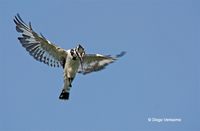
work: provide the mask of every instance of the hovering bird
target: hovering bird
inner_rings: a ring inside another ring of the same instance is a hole
[[[70,99],[69,98],[70,88],[72,87],[72,83],[76,75],[76,73],[80,73],[84,75],[89,73],[92,72],[98,71],[102,69],[107,65],[115,61],[118,57],[123,56],[126,52],[123,51],[115,57],[106,56],[97,54],[85,54],[85,49],[80,45],[73,49],[65,50],[53,44],[49,41],[41,34],[41,36],[34,32],[31,26],[31,22],[29,22],[29,26],[27,26],[23,20],[21,18],[19,14],[18,13],[15,17],[14,21],[16,25],[16,28],[17,32],[21,33],[23,37],[18,37],[18,39],[22,45],[29,53],[34,58],[38,61],[42,62],[50,66],[54,67],[58,67],[62,66],[64,70],[63,75],[64,79],[64,83],[61,94],[60,93],[59,99],[66,100]]]

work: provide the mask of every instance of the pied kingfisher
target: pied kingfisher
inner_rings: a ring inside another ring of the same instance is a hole
[[[18,14],[15,17],[14,21],[16,25],[16,28],[17,32],[21,33],[23,37],[18,37],[18,39],[22,45],[29,53],[32,56],[37,60],[53,67],[58,67],[62,66],[64,70],[63,76],[64,78],[64,83],[61,94],[60,93],[59,99],[65,100],[69,100],[69,95],[70,89],[72,86],[71,84],[75,77],[76,73],[80,73],[84,75],[94,71],[98,71],[104,68],[104,67],[110,63],[114,62],[117,58],[124,55],[125,53],[124,51],[114,57],[100,55],[98,54],[85,54],[85,52],[84,48],[80,45],[79,45],[74,49],[65,50],[53,44],[49,41],[41,34],[41,36],[34,32],[31,26],[31,22],[29,22],[29,26],[26,25]]]

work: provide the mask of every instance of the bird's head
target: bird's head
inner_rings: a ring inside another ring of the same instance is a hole
[[[75,49],[76,54],[80,60],[80,61],[82,68],[82,72],[83,70],[83,57],[85,54],[85,49],[79,44]]]

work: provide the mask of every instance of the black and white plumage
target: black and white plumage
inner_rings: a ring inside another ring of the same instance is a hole
[[[59,97],[59,99],[67,100],[69,99],[69,95],[70,89],[72,86],[71,84],[75,77],[76,73],[80,73],[84,75],[89,73],[91,72],[98,71],[102,69],[107,65],[115,61],[118,57],[123,56],[126,52],[122,52],[115,57],[105,56],[97,54],[85,54],[85,49],[80,45],[79,45],[74,49],[65,50],[53,44],[49,41],[41,34],[41,36],[34,32],[31,26],[31,24],[29,21],[29,26],[26,25],[20,17],[18,13],[15,17],[14,21],[16,25],[16,30],[23,35],[21,36],[23,37],[18,37],[19,40],[22,45],[29,53],[34,58],[38,61],[42,62],[50,66],[54,67],[58,67],[62,66],[64,70],[63,76],[64,78],[64,83],[62,91]]]

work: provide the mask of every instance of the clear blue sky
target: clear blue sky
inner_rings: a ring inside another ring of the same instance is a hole
[[[17,130],[50,130],[54,131],[61,130],[150,130],[200,130],[200,56],[199,52],[200,36],[200,1],[190,0],[181,1],[177,0],[157,1],[153,0],[133,1],[69,1],[65,0],[41,1],[36,0],[30,1],[22,1],[0,0],[0,95],[0,130],[4,131]],[[52,68],[35,60],[26,52],[17,39],[20,35],[16,32],[13,18],[18,12],[27,24],[31,20],[33,30],[44,35],[51,42],[65,49],[75,48],[79,43],[83,46],[88,54],[95,53],[114,56],[122,51],[127,51],[126,55],[107,67],[106,69],[96,73],[92,73],[84,76],[77,74],[72,87],[69,101],[62,101],[58,99],[63,83],[63,70],[60,68]],[[180,122],[148,122],[147,118],[177,118],[183,120]]]

